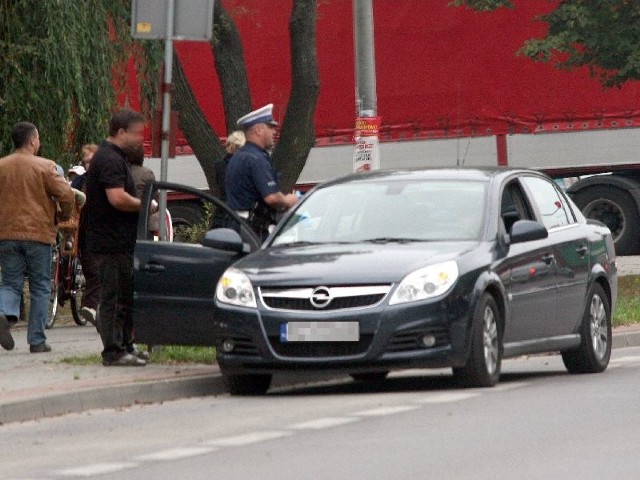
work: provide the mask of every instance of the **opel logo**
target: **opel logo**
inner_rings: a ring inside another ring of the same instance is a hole
[[[332,299],[330,291],[328,287],[321,286],[314,289],[310,297],[310,302],[314,307],[319,309],[327,307],[331,303]]]

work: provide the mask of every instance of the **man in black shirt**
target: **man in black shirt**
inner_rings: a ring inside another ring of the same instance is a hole
[[[148,355],[135,349],[133,338],[132,308],[133,300],[133,254],[135,245],[140,201],[136,196],[135,186],[127,158],[128,152],[142,145],[144,132],[144,119],[139,113],[125,109],[114,114],[110,121],[109,136],[100,146],[93,158],[91,166],[86,176],[86,191],[87,201],[85,207],[87,248],[96,258],[100,274],[100,303],[97,322],[104,349],[102,353],[103,365],[143,366]]]

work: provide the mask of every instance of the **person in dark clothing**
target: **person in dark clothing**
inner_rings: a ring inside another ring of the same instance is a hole
[[[85,281],[85,288],[82,296],[80,314],[83,319],[96,326],[96,314],[100,299],[100,288],[98,268],[96,258],[88,250],[86,242],[86,218],[83,207],[80,214],[80,218],[78,236],[78,253]],[[92,159],[98,149],[98,145],[94,144],[86,144],[81,148],[82,158],[82,165],[87,172],[90,167]],[[85,182],[87,173],[74,178],[71,184],[73,188],[85,192]]]
[[[139,113],[123,108],[110,119],[109,136],[100,146],[94,157],[86,179],[87,202],[85,206],[86,222],[86,244],[89,252],[96,257],[100,275],[100,304],[97,320],[98,327],[104,348],[102,352],[103,365],[141,366],[145,365],[146,352],[139,352],[134,346],[132,316],[133,294],[133,254],[136,240],[138,213],[141,203],[136,196],[136,189],[127,158],[127,153],[142,144],[144,137],[144,119]]]
[[[218,185],[219,197],[222,201],[226,201],[225,175],[227,166],[229,161],[235,152],[245,144],[246,139],[243,131],[233,131],[227,138],[225,142],[225,156],[215,162],[215,169],[217,185]],[[226,212],[221,209],[216,209],[213,215],[212,222],[212,228],[219,228],[231,225],[231,220]]]
[[[275,129],[277,125],[272,114],[273,104],[269,104],[242,117],[237,121],[237,125],[244,130],[247,143],[235,153],[230,160],[227,167],[225,181],[227,203],[239,216],[248,220],[255,233],[263,240],[268,236],[270,225],[274,223],[276,213],[290,208],[297,203],[297,197],[294,193],[283,194],[280,190],[275,171],[268,152],[274,145]]]

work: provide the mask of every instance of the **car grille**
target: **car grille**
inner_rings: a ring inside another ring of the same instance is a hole
[[[259,291],[262,302],[265,307],[272,310],[293,311],[330,311],[370,307],[379,304],[385,297],[391,288],[391,285],[375,285],[373,286],[349,286],[286,288],[260,288]]]
[[[362,334],[359,341],[355,342],[281,342],[278,337],[269,337],[270,344],[276,353],[281,356],[288,357],[308,357],[315,358],[349,356],[361,354],[366,352],[373,338],[373,334]]]
[[[429,348],[436,348],[450,343],[448,331],[445,327],[439,326],[435,327],[424,327],[406,330],[396,333],[391,339],[387,348],[387,352],[400,352],[420,350],[426,349],[420,342],[421,337],[425,335],[434,335],[436,342],[434,346]]]

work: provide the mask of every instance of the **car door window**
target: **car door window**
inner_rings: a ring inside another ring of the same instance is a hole
[[[534,218],[523,191],[517,181],[513,181],[506,186],[503,191],[501,203],[501,216],[506,232],[510,232],[514,223],[519,220],[530,220]]]
[[[542,178],[530,176],[532,177],[522,177],[522,182],[524,183],[537,207],[540,219],[546,228],[550,229],[567,225],[574,222],[573,215],[567,212],[567,203],[554,184],[549,181]]]

